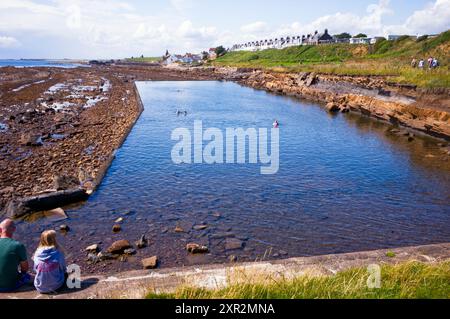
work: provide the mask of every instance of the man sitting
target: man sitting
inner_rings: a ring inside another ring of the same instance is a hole
[[[25,246],[19,242],[12,239],[14,233],[16,229],[14,222],[9,219],[5,219],[0,225],[0,292],[10,292],[15,290],[26,284],[31,282],[31,277],[27,272],[29,268]]]

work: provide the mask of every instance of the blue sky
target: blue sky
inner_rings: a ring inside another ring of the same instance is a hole
[[[372,36],[392,34],[425,34],[442,32],[450,28],[450,0],[352,0],[328,1],[324,0],[306,1],[282,0],[273,1],[241,0],[216,1],[206,0],[100,0],[0,0],[0,58],[117,58],[144,54],[148,56],[160,55],[167,49],[174,53],[195,52],[218,45],[230,46],[236,43],[273,37],[304,34],[328,28],[332,34],[346,31],[354,34],[363,32]]]

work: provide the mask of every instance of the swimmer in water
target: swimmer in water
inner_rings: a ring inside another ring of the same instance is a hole
[[[279,127],[279,123],[276,119],[273,124],[274,129],[275,128],[278,128]]]

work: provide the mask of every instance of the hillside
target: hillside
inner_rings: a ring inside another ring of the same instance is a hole
[[[393,80],[403,83],[409,83],[424,87],[449,87],[450,43],[450,30],[434,38],[420,38],[416,40],[409,37],[402,37],[395,41],[382,40],[374,45],[333,44],[314,46],[298,46],[286,48],[281,50],[271,49],[255,52],[249,52],[241,51],[228,53],[214,61],[213,65],[244,67],[267,68],[280,71],[313,71],[330,74],[363,75],[381,75],[393,77]],[[410,62],[413,57],[426,59],[430,56],[437,57],[441,66],[436,70],[426,71],[410,68]]]

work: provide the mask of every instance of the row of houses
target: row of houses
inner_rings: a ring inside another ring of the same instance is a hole
[[[367,37],[340,38],[334,37],[329,34],[326,28],[322,34],[317,31],[313,34],[298,36],[291,36],[265,40],[255,41],[240,44],[236,44],[231,47],[229,51],[256,51],[268,49],[281,49],[293,46],[306,45],[314,45],[334,43],[366,44],[374,44],[382,39],[386,39],[383,37],[375,37],[371,38]],[[389,35],[387,39],[392,41],[398,39],[401,35]]]
[[[193,64],[200,63],[206,59],[213,60],[217,58],[217,55],[215,51],[215,48],[211,48],[208,52],[202,52],[201,54],[197,54],[187,53],[183,55],[175,54],[170,54],[167,50],[166,52],[162,59],[162,64],[167,65],[175,63],[188,64]]]

